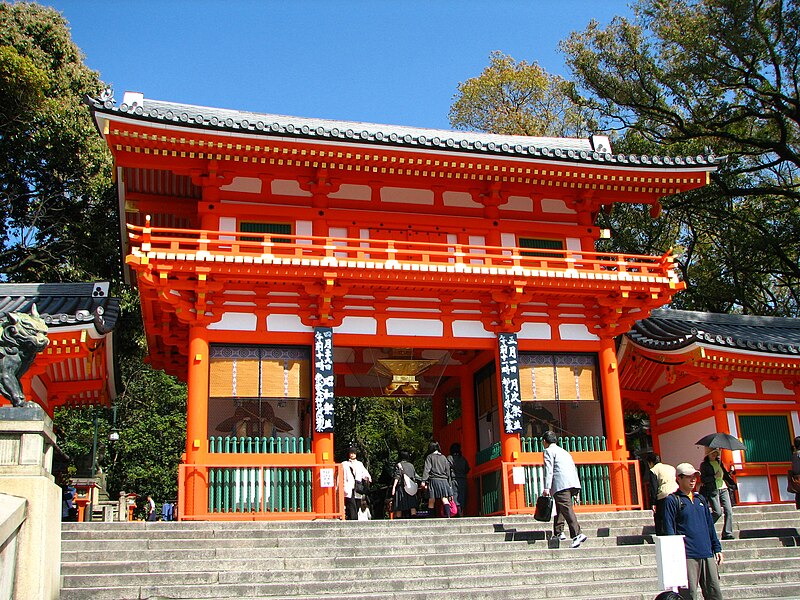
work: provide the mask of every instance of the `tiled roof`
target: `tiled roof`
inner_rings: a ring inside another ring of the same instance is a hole
[[[800,319],[709,313],[661,309],[652,311],[650,318],[636,322],[631,331],[626,334],[630,340],[639,345],[651,349],[666,350],[678,350],[694,344],[793,356],[800,356]]]
[[[119,300],[108,296],[109,283],[103,282],[90,283],[20,284],[0,284],[0,318],[4,318],[8,312],[30,313],[33,304],[50,329],[85,324],[93,324],[98,333],[105,334],[113,330],[119,317]]]
[[[433,129],[298,117],[206,107],[146,99],[139,96],[136,102],[117,104],[111,97],[85,99],[95,113],[111,114],[154,123],[168,123],[173,126],[252,134],[276,137],[323,140],[342,140],[350,142],[409,148],[425,148],[504,156],[512,156],[580,163],[637,166],[656,168],[703,168],[710,170],[725,160],[712,154],[689,157],[671,157],[616,154],[595,150],[591,139],[515,136]]]

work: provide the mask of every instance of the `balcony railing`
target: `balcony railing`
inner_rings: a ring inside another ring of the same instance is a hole
[[[641,509],[643,505],[638,460],[607,460],[606,459],[576,456],[576,465],[581,483],[581,491],[576,501],[576,510],[589,511],[620,509]],[[544,488],[544,465],[539,461],[530,461],[522,460],[511,463],[503,462],[499,471],[485,474],[479,481],[482,514],[530,514],[534,512],[536,500]],[[506,504],[512,488],[517,486],[512,474],[513,468],[524,468],[523,505],[513,508]],[[612,479],[618,479],[619,497],[615,497]],[[630,503],[622,497],[625,492],[630,496]]]
[[[137,226],[128,224],[132,254],[153,259],[234,263],[363,268],[441,272],[474,272],[490,274],[516,274],[524,276],[546,276],[551,273],[566,277],[597,279],[620,279],[677,282],[672,255],[652,256],[567,250],[527,249],[469,244],[416,242],[374,239],[276,234],[266,234]]]

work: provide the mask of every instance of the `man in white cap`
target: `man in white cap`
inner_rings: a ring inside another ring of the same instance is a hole
[[[718,566],[723,562],[720,542],[717,536],[710,510],[704,497],[693,490],[701,473],[690,463],[680,463],[676,468],[678,490],[666,498],[664,527],[667,535],[684,535],[686,554],[688,581],[688,595],[682,594],[686,598],[697,600],[701,598],[700,591],[704,600],[722,600]]]

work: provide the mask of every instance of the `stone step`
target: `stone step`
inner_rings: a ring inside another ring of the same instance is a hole
[[[98,563],[84,574],[78,565],[64,571],[65,583],[70,587],[92,587],[95,581],[103,581],[101,575],[115,575],[114,583],[121,585],[172,584],[173,578],[186,579],[195,574],[215,575],[214,581],[232,583],[248,582],[261,583],[279,582],[285,580],[287,571],[294,572],[294,581],[338,581],[351,578],[354,571],[362,577],[373,579],[394,579],[397,575],[397,566],[376,563],[372,564],[340,562],[322,565],[307,560],[291,561],[276,561],[256,559],[247,561],[202,560],[113,563]],[[404,571],[412,569],[415,577],[447,576],[452,577],[490,573],[496,575],[532,571],[539,573],[557,573],[564,568],[564,557],[532,561],[521,558],[498,561],[484,560],[477,564],[465,562],[463,555],[460,562],[444,563],[415,564],[400,557],[393,557],[394,563],[403,565]],[[572,570],[584,573],[599,570],[609,573],[619,573],[630,566],[638,570],[645,566],[652,573],[656,558],[652,554],[593,557],[576,556],[569,561]],[[728,557],[723,567],[723,572],[729,574],[760,570],[799,569],[800,555],[789,558],[773,554],[771,558],[761,556],[757,559]]]
[[[345,548],[339,548],[332,552],[328,548],[314,547],[279,548],[259,549],[258,558],[284,561],[304,559],[311,561],[341,561],[382,560],[385,555],[394,556],[413,561],[417,564],[451,561],[467,554],[485,553],[492,560],[523,555],[533,558],[559,556],[572,551],[567,542],[542,544],[499,541],[489,541],[467,544],[457,542],[449,544],[411,546],[392,543],[382,547],[382,553],[376,554],[373,549],[357,545]],[[105,563],[163,561],[164,553],[161,549],[142,549],[95,550],[62,551],[62,559],[65,566],[78,562],[89,564],[98,561]],[[797,546],[800,540],[793,538],[765,538],[725,541],[723,548],[725,553],[735,552],[752,556],[767,550],[785,551],[787,547]],[[639,547],[612,544],[609,540],[595,540],[590,538],[580,549],[581,555],[621,556],[632,552],[645,555],[654,554],[654,546],[644,543]],[[231,547],[199,547],[191,550],[191,559],[238,560],[253,560],[255,552],[252,547],[237,545]],[[186,559],[186,555],[182,554],[180,559]]]
[[[194,583],[181,582],[153,584],[143,581],[131,587],[110,585],[116,583],[112,577],[99,576],[100,584],[110,584],[96,589],[76,587],[62,591],[62,600],[92,599],[185,598],[237,598],[241,597],[292,598],[307,596],[325,597],[336,594],[352,598],[363,598],[368,594],[382,594],[386,597],[399,592],[415,592],[419,593],[444,592],[450,598],[510,598],[533,597],[585,599],[607,598],[606,590],[617,595],[632,595],[646,593],[652,599],[658,592],[655,579],[650,571],[640,568],[615,568],[586,573],[587,578],[576,581],[576,571],[565,569],[555,572],[520,572],[515,575],[519,585],[508,585],[508,575],[485,574],[476,576],[416,578],[407,573],[400,579],[374,580],[356,571],[351,580],[314,582],[297,581],[273,583],[222,578],[213,584],[203,580],[202,574],[198,574]],[[743,573],[723,573],[722,580],[726,598],[734,598],[728,591],[737,588],[751,595],[735,595],[741,598],[783,598],[787,588],[800,589],[800,576],[799,572],[755,570]],[[512,590],[525,592],[527,596],[512,594]],[[761,595],[768,588],[772,595]]]
[[[651,600],[657,595],[651,514],[646,511],[610,513],[583,513],[578,517],[590,539],[579,549],[568,549],[569,543],[548,540],[552,524],[535,522],[528,516],[359,522],[319,521],[192,523],[64,523],[62,600],[205,598],[289,599],[394,598],[401,600],[429,599],[432,594],[443,593],[449,598],[514,600],[535,597],[588,599]],[[722,543],[727,560],[721,569],[726,599],[800,598],[800,539],[795,511],[783,506],[735,508],[736,539]]]
[[[440,551],[467,545],[474,551],[489,551],[485,544],[518,543],[543,548],[569,546],[570,539],[561,543],[549,539],[549,533],[539,532],[501,533],[503,534],[421,535],[361,538],[357,536],[338,538],[297,537],[291,538],[278,537],[240,538],[220,538],[204,540],[162,538],[137,541],[137,548],[162,551],[183,551],[190,552],[205,548],[234,548],[262,552],[274,549],[288,550],[298,548],[305,552],[328,554],[335,552],[347,552],[355,546],[368,553],[383,549],[388,545],[411,547],[434,547]],[[588,532],[589,540],[585,545],[594,546],[641,546],[654,544],[653,535],[605,535],[595,536]],[[725,548],[733,544],[746,545],[753,540],[764,539],[777,539],[787,546],[796,546],[800,541],[799,535],[786,535],[786,530],[754,530],[741,535],[736,539],[722,542]],[[90,542],[79,540],[62,541],[62,552],[99,551],[108,553],[122,550],[126,547],[118,541],[95,540]]]
[[[173,522],[93,523],[64,523],[63,539],[138,539],[143,535],[153,538],[180,537],[190,539],[212,538],[223,532],[226,537],[267,537],[280,534],[294,535],[299,532],[310,533],[322,537],[340,537],[344,531],[355,532],[364,537],[386,536],[387,531],[403,531],[424,532],[432,529],[431,524],[436,523],[435,529],[442,533],[482,533],[492,531],[550,531],[552,524],[540,523],[528,518],[510,521],[502,520],[496,521],[485,518],[465,518],[461,519],[424,519],[359,522],[344,522],[338,521],[316,522],[293,521],[289,522],[205,523],[199,528],[196,523]],[[773,528],[783,528],[797,536],[797,519],[793,512],[775,510],[774,514],[766,513],[736,514],[734,518],[734,530],[762,529],[766,522]],[[595,517],[590,519],[579,517],[582,528],[588,531],[602,532],[614,529],[627,529],[627,533],[650,534],[654,533],[652,517],[647,516],[608,519]]]

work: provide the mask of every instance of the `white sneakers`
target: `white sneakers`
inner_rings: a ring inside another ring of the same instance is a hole
[[[582,543],[588,539],[585,534],[581,533],[573,538],[571,544],[571,548],[578,548]],[[565,541],[568,539],[565,532],[561,532],[560,534],[551,536],[551,540]]]
[[[571,545],[571,548],[575,548],[579,547],[582,543],[588,539],[586,535],[582,533],[573,538]]]

